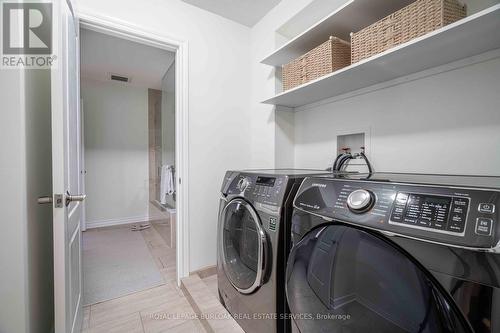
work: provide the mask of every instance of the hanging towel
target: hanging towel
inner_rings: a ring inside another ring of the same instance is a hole
[[[160,190],[160,203],[162,204],[166,204],[167,202],[166,201],[167,195],[173,195],[175,191],[174,168],[172,165],[163,165],[161,169]]]

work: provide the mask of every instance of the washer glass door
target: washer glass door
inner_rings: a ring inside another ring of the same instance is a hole
[[[266,244],[266,237],[258,216],[255,210],[249,203],[242,199],[237,198],[229,202],[225,207],[221,215],[222,241],[220,244],[222,257],[221,259],[225,273],[231,283],[239,292],[247,294],[256,290],[262,283],[264,268],[264,259]]]
[[[329,224],[312,230],[296,243],[290,254],[287,267],[286,292],[295,330],[302,332],[471,332],[470,327],[458,308],[429,272],[422,267],[405,252],[388,240],[371,232],[339,224]]]

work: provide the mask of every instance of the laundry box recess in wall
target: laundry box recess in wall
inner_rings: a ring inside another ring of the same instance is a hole
[[[456,0],[418,0],[365,28],[357,32],[351,34],[352,54],[351,62],[355,63],[379,53],[443,27],[460,19],[466,17],[466,6],[460,3]]]
[[[337,70],[350,65],[350,56],[351,52],[350,43],[336,37],[332,36],[325,42],[310,51],[287,64],[282,66],[282,74],[283,90],[285,91],[333,72]]]

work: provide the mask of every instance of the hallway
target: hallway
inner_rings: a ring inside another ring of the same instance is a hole
[[[147,333],[156,332],[205,332],[194,311],[181,290],[176,286],[175,249],[168,247],[165,241],[153,227],[140,231],[132,232],[129,225],[112,228],[106,228],[90,230],[84,233],[84,239],[87,233],[108,233],[114,229],[125,229],[132,233],[140,233],[149,251],[150,258],[143,258],[148,261],[151,257],[162,277],[161,284],[152,288],[133,293],[117,298],[89,305],[84,307],[84,322],[83,327],[85,333],[116,332],[143,332]]]

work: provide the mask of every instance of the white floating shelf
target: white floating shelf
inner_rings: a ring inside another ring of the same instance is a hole
[[[500,5],[496,5],[423,36],[342,69],[318,79],[279,94],[261,103],[283,106],[291,108],[298,107],[329,98],[416,73],[500,48]]]
[[[356,32],[375,22],[400,9],[415,1],[416,0],[351,0],[311,27],[278,49],[261,61],[261,63],[275,66],[279,66],[287,63],[305,53],[324,42],[332,35],[343,39],[349,41],[351,32]]]

